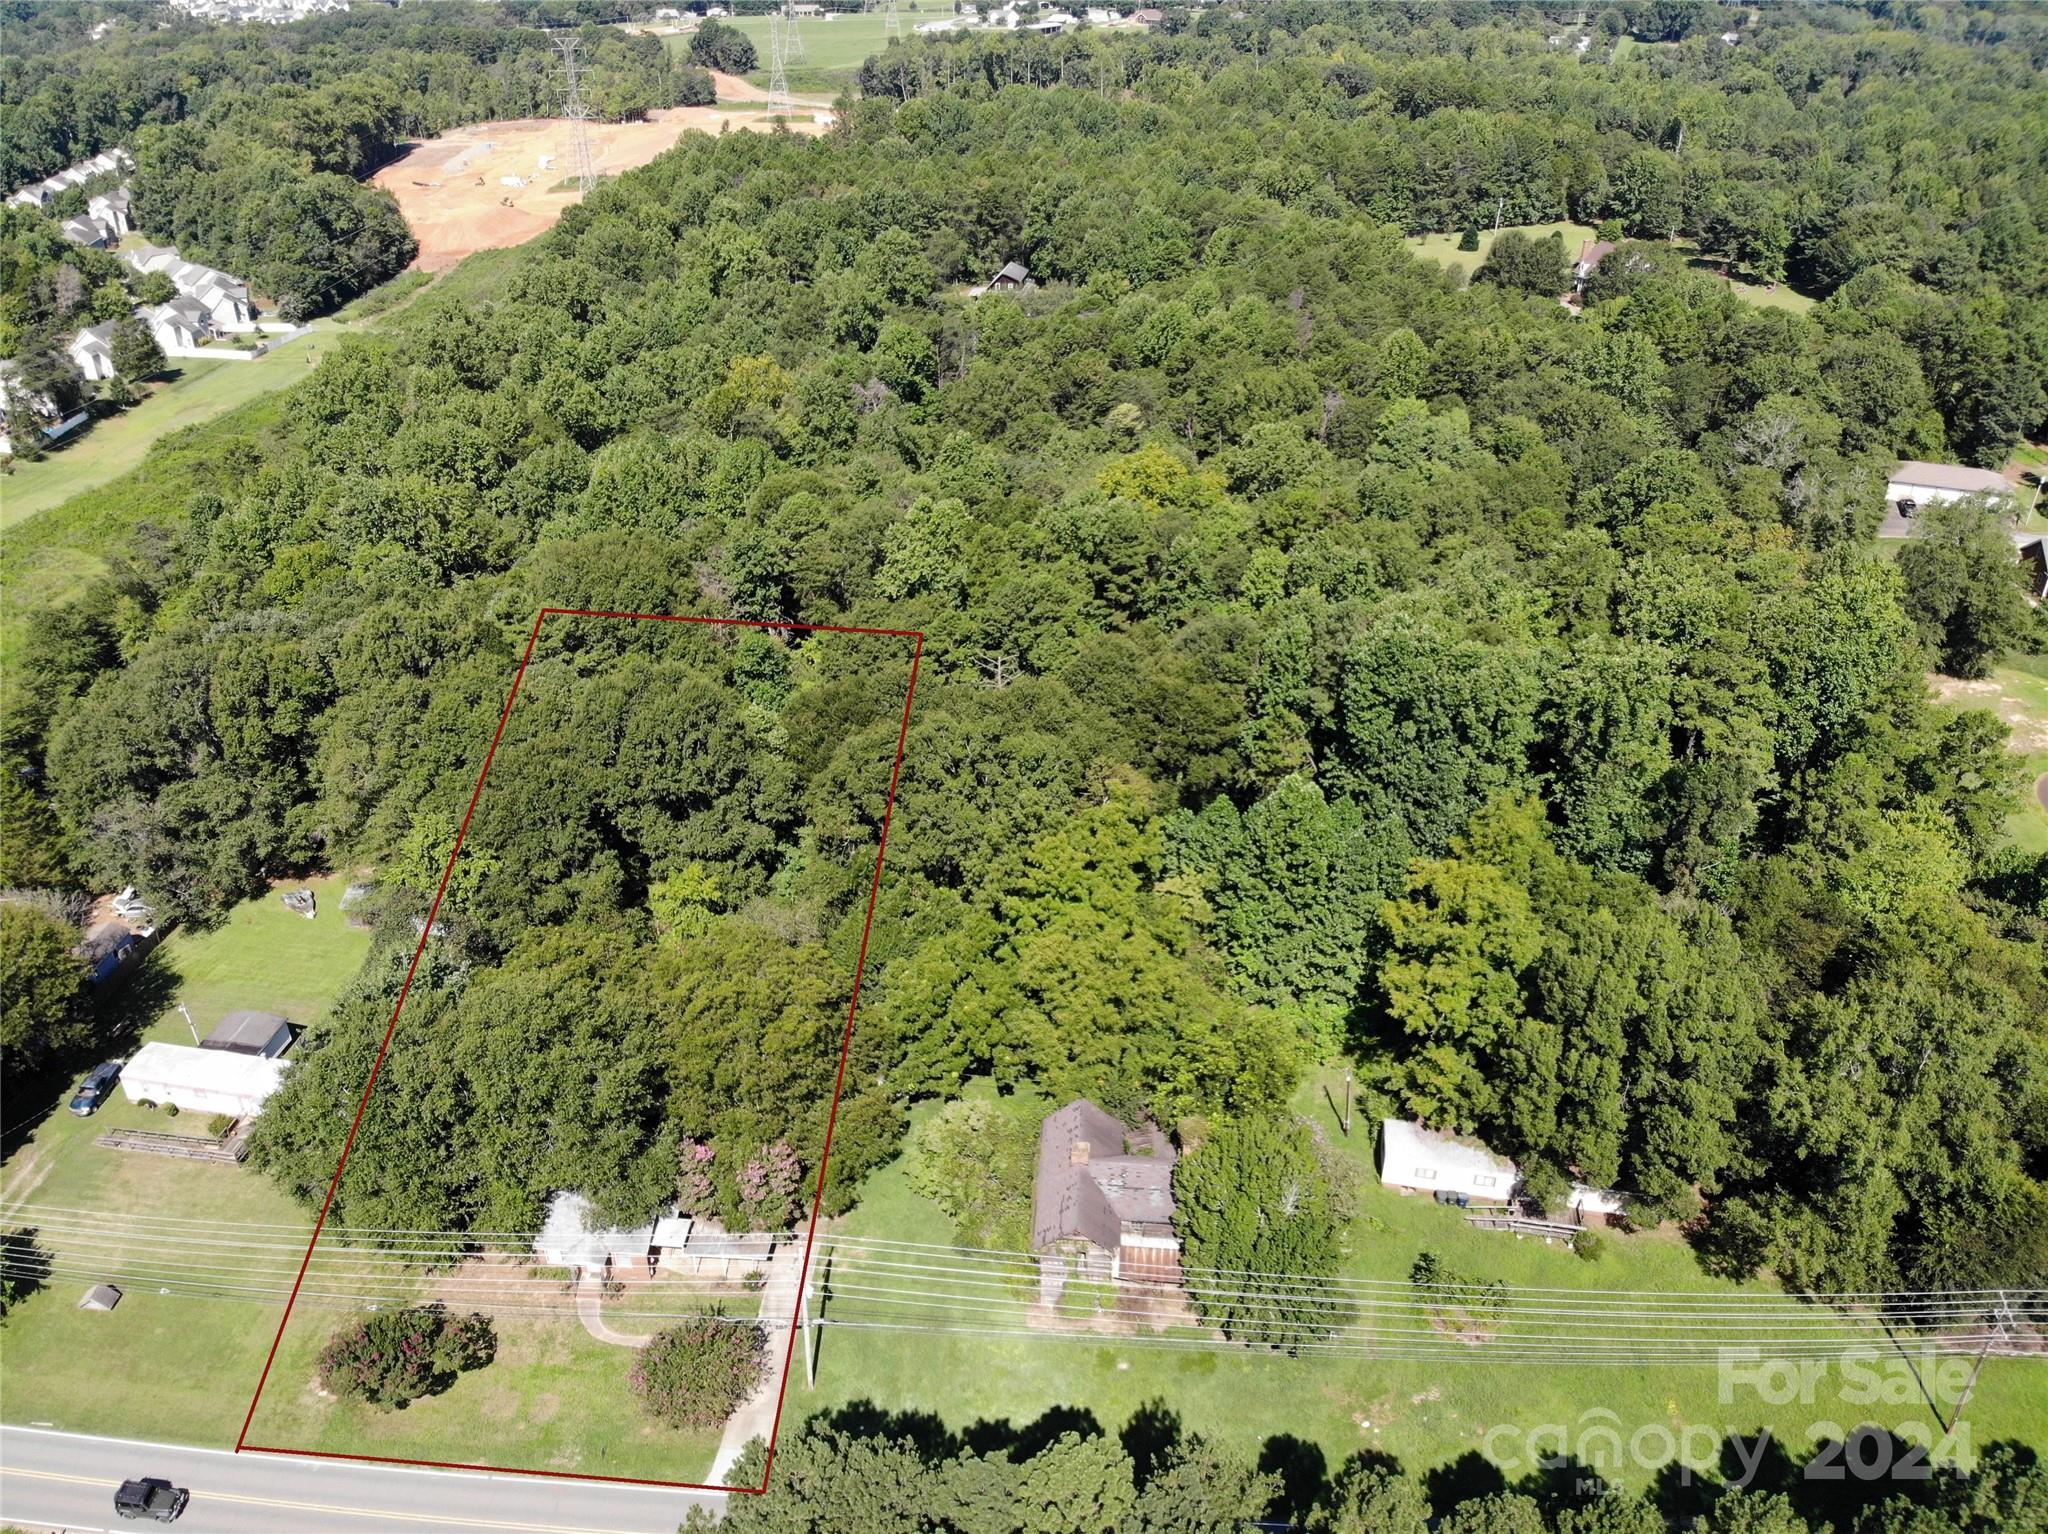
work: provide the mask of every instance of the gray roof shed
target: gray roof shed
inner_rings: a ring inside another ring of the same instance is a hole
[[[208,1035],[199,1047],[262,1057],[274,1057],[283,1053],[292,1040],[289,1020],[282,1015],[263,1011],[242,1010],[229,1013]]]

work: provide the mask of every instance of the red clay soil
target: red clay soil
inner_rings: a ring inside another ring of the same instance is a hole
[[[563,119],[520,119],[471,124],[417,145],[373,176],[373,183],[391,192],[420,246],[414,265],[426,271],[446,270],[477,251],[521,244],[548,230],[581,195],[570,182],[575,173],[570,121]],[[783,115],[791,131],[807,135],[824,132],[823,104],[802,100],[788,114],[689,107],[655,110],[643,122],[587,125],[593,169],[598,176],[613,176],[645,164],[676,144],[686,132],[767,131]],[[723,102],[765,101],[767,93],[736,77],[718,75],[718,98]]]

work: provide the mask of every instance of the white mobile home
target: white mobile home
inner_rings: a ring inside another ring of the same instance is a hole
[[[1887,484],[1886,499],[1893,506],[1907,512],[1922,506],[1963,499],[1976,495],[2010,496],[2013,486],[1998,471],[1961,465],[1908,460],[1900,462],[1892,473]]]
[[[1490,1151],[1482,1143],[1391,1118],[1382,1122],[1380,1176],[1384,1186],[1402,1191],[1444,1195],[1477,1203],[1504,1205],[1510,1201],[1520,1177],[1515,1163]]]
[[[280,1084],[290,1064],[283,1060],[153,1041],[144,1045],[122,1069],[120,1084],[129,1102],[174,1103],[181,1111],[208,1114],[226,1113],[238,1117],[255,1116]]]

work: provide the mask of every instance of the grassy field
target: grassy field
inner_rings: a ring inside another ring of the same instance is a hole
[[[851,82],[859,66],[870,56],[884,51],[887,41],[884,17],[878,13],[836,14],[829,20],[804,18],[798,31],[804,52],[803,60],[788,65],[788,84],[793,91],[832,94]],[[744,32],[755,44],[759,68],[747,78],[763,88],[769,84],[769,16],[740,16],[722,23]],[[908,5],[901,7],[900,26],[906,38],[920,20],[932,19],[943,12],[933,3],[924,15]],[[665,36],[665,45],[679,53],[687,53],[691,38],[686,33]]]
[[[1115,1336],[981,1336],[826,1327],[815,1392],[793,1381],[789,1410],[800,1417],[868,1401],[889,1411],[932,1413],[956,1432],[995,1423],[1017,1430],[1059,1407],[1077,1410],[1106,1432],[1119,1433],[1143,1410],[1163,1403],[1182,1428],[1287,1462],[1336,1465],[1360,1449],[1385,1453],[1451,1484],[1484,1490],[1502,1470],[1510,1481],[1533,1470],[1528,1434],[1542,1430],[1572,1443],[1616,1425],[1624,1441],[1640,1433],[1641,1456],[1610,1470],[1610,1479],[1644,1487],[1669,1458],[1707,1467],[1727,1436],[1767,1429],[1796,1460],[1838,1429],[1873,1420],[1927,1441],[1943,1431],[1918,1399],[1863,1403],[1855,1380],[1831,1374],[1815,1382],[1810,1400],[1775,1404],[1738,1382],[1725,1393],[1715,1367],[1490,1362],[1481,1349],[1419,1361],[1365,1357],[1307,1358],[1154,1345]],[[1470,1229],[1456,1211],[1387,1193],[1366,1170],[1361,1215],[1346,1271],[1358,1277],[1401,1277],[1425,1245],[1455,1265],[1514,1283],[1582,1290],[1649,1289],[1737,1292],[1700,1271],[1682,1242],[1660,1233],[1610,1238],[1606,1255],[1589,1264],[1561,1247]],[[1960,1445],[2009,1437],[2048,1445],[2048,1397],[2041,1369],[1994,1361],[1983,1372]],[[902,1160],[872,1178],[862,1204],[844,1223],[845,1232],[926,1241],[943,1240],[945,1215],[910,1190]],[[1296,1104],[1365,1170],[1372,1162],[1372,1136],[1363,1122],[1345,1142],[1316,1082],[1306,1085]],[[959,1325],[1002,1331],[1025,1329],[1025,1307],[998,1298]]]
[[[320,323],[313,333],[253,362],[172,359],[176,372],[150,387],[148,399],[118,416],[98,421],[37,462],[17,464],[0,482],[0,526],[10,527],[82,493],[96,489],[139,465],[152,445],[172,433],[207,422],[250,400],[302,379],[333,327]]]
[[[1479,236],[1479,249],[1461,252],[1457,247],[1462,235],[1458,232],[1430,234],[1408,237],[1404,243],[1418,259],[1435,261],[1469,279],[1486,257],[1499,233],[1508,232],[1483,229]],[[1590,226],[1568,222],[1526,226],[1509,226],[1535,240],[1547,239],[1552,233],[1562,234],[1566,261],[1576,260],[1583,241],[1594,238],[1595,230]]]
[[[571,1319],[501,1316],[496,1322],[500,1350],[490,1366],[462,1377],[446,1392],[392,1413],[320,1396],[315,1376],[317,1351],[341,1320],[339,1312],[310,1310],[288,1330],[251,1432],[252,1441],[269,1446],[684,1480],[704,1480],[716,1450],[718,1434],[660,1429],[642,1420],[626,1379],[634,1350],[595,1342]],[[0,1330],[0,1350],[7,1372],[5,1420],[77,1431],[224,1448],[235,1443],[278,1324],[279,1305],[129,1291],[112,1313],[77,1310],[78,1284],[61,1281],[28,1299]],[[127,1388],[144,1365],[151,1385],[145,1390]]]
[[[175,930],[150,958],[176,976],[181,999],[203,1032],[229,1010],[250,1009],[280,1012],[301,1028],[312,1025],[360,966],[370,947],[370,933],[350,927],[340,911],[340,898],[350,880],[336,875],[291,882],[316,891],[317,915],[312,921],[289,912],[275,894],[238,904],[220,925],[208,931]],[[161,1015],[151,1035],[190,1043],[183,1018],[173,1010]]]
[[[215,1447],[234,1443],[281,1315],[273,1271],[291,1268],[312,1226],[311,1215],[255,1170],[122,1152],[96,1146],[95,1137],[119,1127],[202,1134],[201,1121],[131,1104],[119,1092],[98,1114],[81,1119],[56,1106],[0,1167],[0,1203],[72,1212],[39,1243],[56,1254],[60,1270],[0,1326],[5,1420]],[[337,1310],[303,1307],[295,1312],[254,1429],[256,1440],[272,1445],[675,1479],[703,1479],[716,1451],[717,1434],[671,1432],[642,1421],[626,1380],[634,1350],[592,1340],[573,1316],[501,1315],[499,1355],[487,1369],[462,1377],[447,1393],[391,1414],[321,1396],[315,1385],[315,1356],[341,1318]],[[176,931],[153,953],[132,987],[147,998],[142,1037],[190,1044],[181,1001],[203,1033],[229,1009],[267,1008],[312,1028],[365,958],[370,936],[347,926],[338,908],[344,877],[307,880],[319,896],[312,921],[288,913],[274,894],[241,904],[212,931]],[[245,1272],[246,1297],[224,1297],[216,1286],[238,1282],[234,1273],[208,1269],[216,1293],[190,1293],[164,1262],[202,1263],[197,1247],[167,1256],[156,1243],[96,1229],[77,1212],[221,1221],[236,1246],[230,1264],[266,1251],[265,1273]],[[112,1313],[84,1312],[75,1307],[97,1264],[124,1286],[124,1298]],[[137,1365],[147,1362],[149,1389],[132,1389]],[[153,1258],[165,1282],[143,1280]]]
[[[2048,656],[2015,656],[1982,681],[1968,682],[1939,677],[1931,679],[1941,703],[1949,707],[1989,709],[2012,729],[2011,747],[2024,763],[2016,804],[2004,827],[2007,841],[2030,853],[2048,852],[2048,810],[2042,807],[2034,784],[2048,771]]]
[[[203,1443],[232,1442],[278,1317],[273,1305],[131,1291],[115,1312],[85,1313],[74,1308],[88,1276],[66,1272],[19,1308],[0,1331],[0,1355],[9,1383],[0,1407],[9,1421],[51,1421],[62,1427]],[[253,1169],[114,1151],[92,1143],[103,1132],[124,1127],[202,1134],[201,1122],[131,1105],[118,1091],[92,1118],[78,1118],[57,1104],[0,1166],[0,1200],[62,1210],[176,1216],[271,1227],[281,1247],[302,1244],[311,1216]],[[130,981],[130,993],[147,997],[141,1037],[190,1044],[192,1034],[171,1002],[183,1001],[203,1033],[229,1009],[279,1010],[300,1025],[313,1024],[367,953],[368,935],[348,927],[339,914],[340,879],[311,881],[320,893],[320,914],[312,921],[290,915],[274,896],[244,903],[212,932],[173,931]],[[134,1390],[124,1360],[151,1359],[151,1389]],[[119,1251],[87,1242],[65,1266],[89,1265],[95,1252],[124,1261]]]
[[[1408,237],[1405,242],[1410,252],[1420,259],[1436,261],[1469,280],[1490,251],[1498,234],[1513,228],[1533,239],[1546,239],[1553,233],[1562,234],[1566,261],[1575,260],[1583,243],[1596,237],[1593,227],[1568,221],[1538,225],[1508,226],[1499,231],[1487,229],[1480,233],[1478,250],[1459,251],[1460,232],[1436,233]],[[1817,300],[1780,282],[1775,288],[1731,276],[1727,286],[1740,297],[1752,304],[1795,312],[1809,311]],[[1679,241],[1675,247],[1688,255],[1691,266],[1718,274],[1723,263],[1699,255],[1691,242]]]
[[[686,1432],[653,1426],[641,1415],[627,1379],[635,1350],[594,1341],[572,1317],[497,1317],[498,1354],[488,1367],[460,1377],[447,1392],[390,1412],[322,1397],[316,1379],[316,1353],[339,1319],[332,1313],[308,1312],[303,1326],[296,1311],[250,1432],[253,1440],[271,1446],[372,1453],[389,1456],[703,1482],[709,1471],[720,1439],[718,1432]]]
[[[2018,497],[2022,510],[2018,526],[2029,531],[2048,532],[2048,444],[2023,443],[2016,448],[2008,465],[2008,473],[2016,464],[2021,475]]]
[[[221,440],[232,433],[264,440],[287,418],[280,394],[314,367],[339,335],[368,332],[410,304],[432,281],[407,272],[314,325],[314,334],[254,363],[191,362],[148,401],[119,417],[101,422],[62,450],[0,478],[0,522],[8,531],[0,546],[0,668],[4,668],[31,612],[75,597],[110,567],[145,523],[169,524],[181,516],[188,496],[211,483]],[[502,266],[474,261],[440,279],[475,293],[502,282]]]

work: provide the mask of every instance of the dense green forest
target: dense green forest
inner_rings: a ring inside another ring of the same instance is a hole
[[[133,220],[154,239],[251,282],[288,320],[325,312],[403,269],[415,247],[390,197],[358,181],[392,156],[401,142],[481,120],[550,115],[560,109],[563,82],[548,27],[571,26],[594,7],[451,4],[423,13],[370,6],[283,26],[221,26],[164,12],[143,26],[128,8],[92,4],[10,5],[0,12],[8,49],[0,58],[0,182],[12,189],[118,144],[135,153]],[[611,121],[639,117],[650,109],[713,100],[711,76],[680,64],[657,40],[587,26],[581,30],[592,114]],[[0,267],[12,267],[6,291],[23,334],[52,318],[32,278],[49,270],[18,237],[0,241]],[[113,30],[96,39],[90,29],[104,19]]]
[[[321,362],[274,433],[225,433],[204,472],[173,478],[114,579],[36,620],[5,715],[7,841],[201,922],[272,875],[377,864],[384,944],[262,1121],[255,1156],[293,1189],[321,1191],[536,612],[545,606],[860,624],[926,636],[828,1205],[843,1208],[902,1133],[904,1105],[984,1076],[1190,1126],[1283,1102],[1306,1062],[1349,1054],[1376,1103],[1479,1134],[1548,1180],[1574,1170],[1688,1221],[1706,1261],[1820,1290],[2041,1284],[2048,1271],[2048,862],[2000,847],[2015,776],[1995,718],[1934,709],[1922,673],[2043,641],[2011,565],[1876,556],[1885,473],[1901,452],[1994,459],[2043,418],[2042,27],[2024,12],[1776,15],[1732,53],[1708,35],[1582,65],[1549,48],[1537,12],[1271,7],[1157,38],[917,45],[882,61],[929,63],[916,88],[851,104],[832,135],[699,138],[594,194],[490,282],[455,280]],[[338,1206],[352,1224],[528,1230],[556,1186],[638,1216],[659,1199],[771,1223],[816,1162],[823,1066],[836,1052],[908,674],[901,642],[564,620],[545,628]],[[1855,247],[1810,315],[1748,305],[1623,199],[1636,156],[1688,188],[1788,199],[1788,263],[1805,271],[1845,211],[1895,199],[1901,240]],[[1508,218],[1619,217],[1635,226],[1579,314],[1514,282],[1461,281],[1407,253],[1398,225],[1460,222],[1492,205],[1509,128],[1532,170]],[[1037,287],[970,300],[960,284],[1024,259]]]
[[[1496,1470],[1467,1463],[1424,1481],[1370,1450],[1326,1470],[1319,1452],[1277,1437],[1256,1466],[1182,1431],[1164,1406],[1138,1416],[1114,1439],[1084,1414],[1052,1413],[1030,1424],[983,1423],[956,1438],[930,1419],[857,1406],[809,1424],[776,1454],[766,1495],[735,1498],[718,1520],[693,1510],[683,1534],[724,1528],[736,1534],[802,1534],[825,1528],[847,1534],[1231,1534],[1259,1519],[1320,1534],[1664,1534],[1674,1523],[1707,1534],[2011,1534],[2048,1528],[2048,1471],[2024,1448],[1991,1446],[1970,1478],[1935,1475],[1917,1484],[1830,1479],[1826,1454],[1804,1470],[1766,1444],[1767,1474],[1749,1485],[1712,1495],[1699,1483],[1677,1481],[1654,1496],[1590,1493],[1598,1474],[1568,1458],[1510,1488]],[[762,1470],[758,1449],[741,1462],[741,1472]]]
[[[959,98],[1019,83],[1103,92],[1133,87],[1171,101],[1190,75],[1208,78],[1214,112],[1204,131],[1173,147],[1188,174],[1176,213],[1186,220],[1205,185],[1220,184],[1321,218],[1365,218],[1415,232],[1483,225],[1615,220],[1631,238],[1689,237],[1712,260],[1737,262],[1765,281],[1793,278],[1822,294],[1879,270],[1912,278],[1911,296],[1888,288],[1864,295],[1907,352],[1857,355],[1841,388],[1865,391],[1900,448],[1911,443],[1908,420],[1938,406],[1954,450],[1972,462],[1997,463],[2022,430],[2037,436],[2048,413],[2048,325],[2041,302],[2048,271],[2038,220],[2048,201],[2039,74],[2048,64],[2048,34],[2031,8],[1869,7],[1897,24],[1871,26],[1867,10],[1665,4],[1504,11],[1488,5],[1327,7],[1309,1],[1258,6],[1245,16],[1203,8],[1140,43],[1086,31],[1040,38],[979,33],[923,38],[870,59],[859,75],[863,95],[918,102],[904,123],[921,143],[950,134]],[[1097,264],[1053,226],[1031,241],[1041,260],[1083,276]],[[1586,34],[1603,61],[1620,41],[1651,43],[1621,67],[1593,68],[1568,44]],[[1140,226],[1123,270],[1142,279],[1152,232]],[[1276,98],[1295,100],[1301,111],[1266,115]]]

